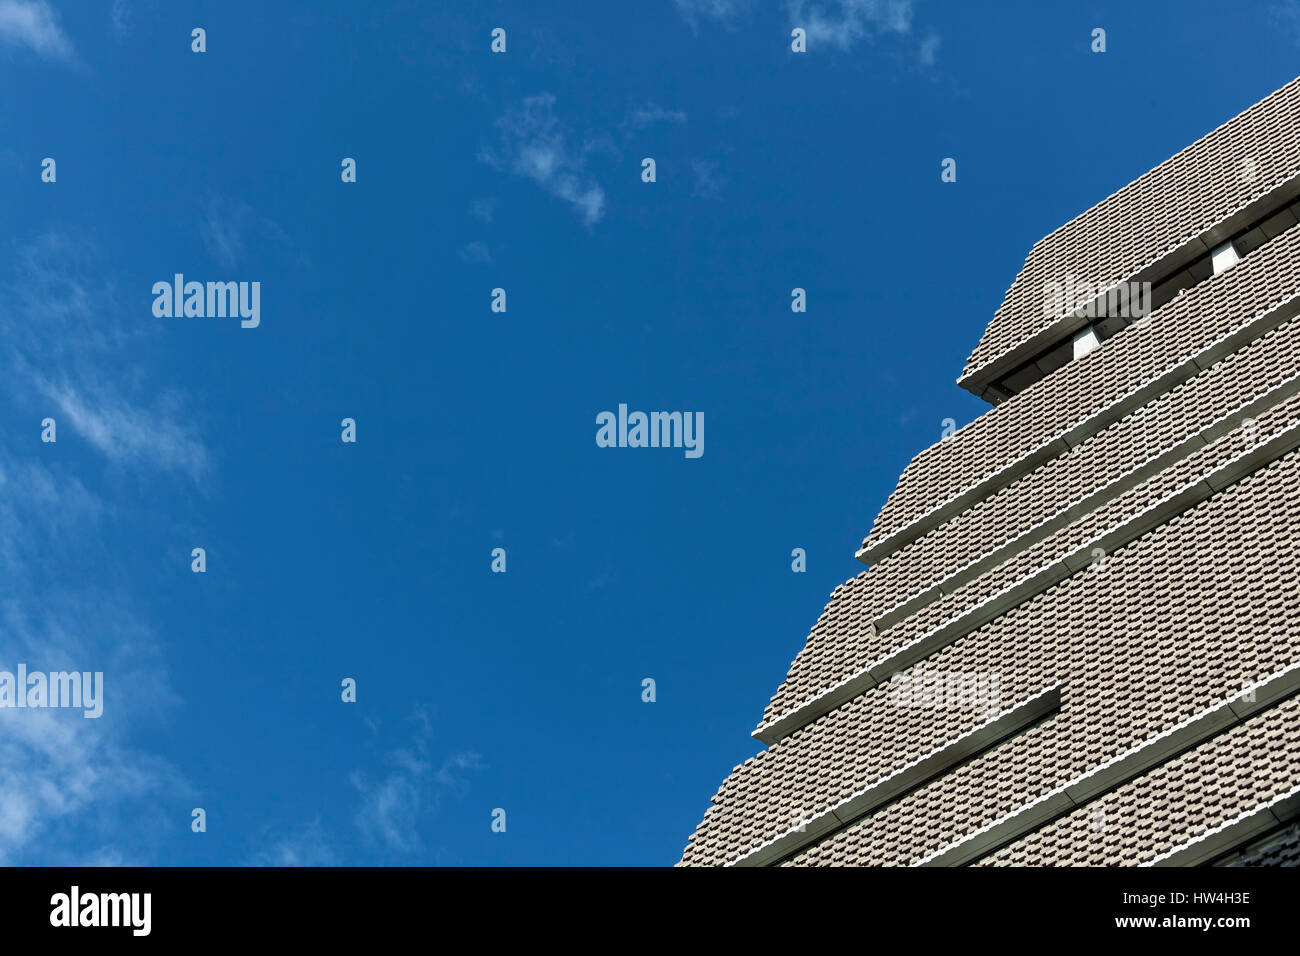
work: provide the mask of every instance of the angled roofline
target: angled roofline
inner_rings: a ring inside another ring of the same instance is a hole
[[[1003,348],[998,340],[1024,323],[1025,309],[1023,286],[1049,256],[1054,259],[1069,248],[1044,250],[1044,246],[1055,241],[1065,246],[1086,236],[1085,219],[1098,211],[1149,196],[1174,203],[1188,184],[1195,182],[1198,169],[1219,155],[1207,141],[1222,136],[1254,111],[1270,103],[1261,115],[1265,121],[1296,98],[1300,77],[1295,77],[1064,223],[1035,242],[956,382],[967,391],[996,404],[1008,396],[994,385],[1019,366],[1089,323],[1083,307],[1051,317],[1044,325]],[[1079,277],[1101,288],[1094,300],[1104,298],[1105,290],[1125,283],[1150,281],[1168,276],[1225,239],[1265,206],[1300,195],[1300,163],[1286,159],[1286,169],[1261,169],[1261,182],[1247,194],[1240,192],[1241,204],[1195,234],[1151,234],[1140,238],[1152,248],[1137,247],[1145,260],[1143,264],[1118,264],[1124,274],[1090,275]],[[1063,272],[1068,272],[1073,263],[1058,262]]]

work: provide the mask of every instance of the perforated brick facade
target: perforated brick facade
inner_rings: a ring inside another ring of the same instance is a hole
[[[1044,315],[1033,290],[1066,272],[1099,284],[1166,279],[1249,222],[1271,224],[1230,269],[1201,276],[1175,298],[918,455],[904,472],[857,554],[871,569],[837,587],[753,734],[768,746],[725,779],[683,853],[682,865],[1294,865],[1300,811],[1300,460],[1300,227],[1292,210],[1300,184],[1300,86],[1297,79],[1037,243],[963,372],[963,385],[1014,366],[1026,352],[1078,329],[1079,317]]]

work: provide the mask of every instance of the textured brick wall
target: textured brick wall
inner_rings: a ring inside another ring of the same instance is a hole
[[[1044,315],[1043,290],[1048,282],[1063,282],[1066,274],[1104,288],[1127,279],[1143,267],[1198,236],[1240,208],[1300,172],[1300,78],[1287,85],[1037,242],[985,333],[969,357],[962,376],[969,375],[1050,324],[1055,317]]]

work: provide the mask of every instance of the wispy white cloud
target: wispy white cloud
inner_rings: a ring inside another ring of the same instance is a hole
[[[199,226],[200,237],[208,252],[223,269],[232,270],[246,264],[249,243],[254,242],[275,248],[294,249],[294,244],[286,232],[276,221],[260,214],[245,202],[230,200],[217,195],[205,200]]]
[[[87,568],[112,568],[117,558],[106,545],[102,527],[116,517],[116,508],[59,465],[47,464],[31,454],[0,448],[0,580],[5,581],[0,606],[0,668],[11,672],[22,662],[35,671],[100,671],[101,717],[86,720],[83,709],[0,709],[0,865],[35,863],[49,865],[113,865],[129,860],[115,844],[125,837],[137,853],[148,853],[167,831],[157,808],[186,796],[190,789],[178,769],[132,743],[132,728],[167,713],[180,702],[163,667],[161,644],[108,572],[105,585],[87,579]]]
[[[423,845],[417,829],[419,818],[437,808],[445,793],[462,791],[468,785],[468,774],[484,766],[477,753],[467,751],[453,754],[436,763],[430,756],[432,727],[427,715],[420,713],[415,718],[419,726],[410,745],[390,752],[385,760],[393,768],[377,781],[372,781],[358,771],[349,778],[360,795],[361,801],[356,817],[357,827],[366,839],[399,853],[411,853]]]
[[[499,139],[498,147],[480,152],[480,158],[491,165],[531,180],[549,193],[571,204],[589,228],[603,217],[605,210],[605,192],[587,169],[586,158],[589,148],[575,145],[572,132],[562,125],[555,113],[555,97],[548,93],[525,98],[518,106],[509,109],[496,122]]]
[[[180,470],[201,481],[210,464],[180,394],[169,394],[150,381],[141,325],[122,321],[113,282],[92,241],[53,233],[8,248],[0,278],[0,394],[7,415],[32,423],[31,440],[0,448],[0,669],[13,670],[20,662],[40,671],[102,672],[102,717],[86,720],[82,710],[0,708],[0,863],[88,865],[143,862],[175,824],[174,806],[190,792],[180,771],[134,743],[134,726],[156,720],[179,703],[162,662],[163,646],[119,580],[120,553],[108,544],[106,532],[119,517],[119,506],[87,484],[85,461],[52,454],[35,436],[35,426],[46,414],[57,419],[61,442],[81,438],[108,460],[162,470]],[[137,298],[140,312],[149,314],[147,288]],[[130,857],[118,844],[130,841]]]
[[[490,264],[492,260],[488,247],[483,243],[479,241],[472,241],[464,246],[460,251],[461,258],[468,262],[479,264]]]
[[[130,808],[141,799],[186,791],[173,767],[125,744],[120,733],[62,710],[6,708],[0,711],[0,865],[78,863],[97,864],[100,860],[69,857],[78,841],[64,835],[69,831],[101,832],[111,839],[139,822]]]
[[[185,395],[146,384],[139,370],[141,332],[120,321],[116,290],[92,243],[52,232],[18,248],[8,277],[0,282],[0,334],[10,347],[5,378],[16,397],[39,410],[83,437],[110,461],[180,471],[202,486],[211,468],[210,454],[199,436]],[[147,305],[148,295],[136,297]]]
[[[204,216],[199,225],[201,239],[208,252],[219,264],[228,269],[236,268],[245,251],[244,236],[246,229],[253,217],[252,208],[242,203],[231,204],[219,199],[211,199],[206,204]]]
[[[208,449],[194,434],[186,416],[183,400],[176,393],[164,394],[151,406],[137,406],[125,401],[105,376],[86,381],[78,388],[65,381],[53,381],[40,374],[34,376],[35,389],[55,406],[56,420],[69,422],[80,434],[109,459],[124,463],[148,463],[187,474],[197,483],[201,484],[211,465]]]
[[[0,451],[0,576],[12,583],[21,578],[36,542],[76,541],[76,533],[86,533],[112,512],[111,506],[85,487],[79,477],[57,475],[39,461],[14,459]]]
[[[813,2],[806,0],[786,0],[792,26],[800,26],[806,30],[809,50],[828,45],[845,51],[860,41],[885,33],[905,34],[910,33],[913,9],[912,0],[831,0],[827,3]]]
[[[937,34],[929,33],[921,42],[919,49],[918,56],[921,63],[925,66],[931,66],[935,65],[939,48],[941,44],[941,39]]]
[[[723,182],[717,171],[715,162],[703,160],[692,160],[691,165],[694,177],[694,182],[691,195],[696,198],[711,199],[720,199]]]
[[[119,38],[128,35],[133,27],[132,10],[127,0],[112,0],[110,11],[110,24],[113,34]]]
[[[809,52],[829,46],[844,52],[862,41],[886,34],[906,35],[911,32],[914,0],[784,0],[791,27],[802,27],[806,32]],[[751,8],[750,0],[674,0],[677,10],[694,31],[702,24],[714,24],[734,28]],[[934,64],[939,42],[939,37],[931,32],[915,51],[921,63],[927,67]]]
[[[337,854],[322,830],[321,821],[317,819],[282,836],[263,839],[263,846],[247,861],[250,866],[320,867],[333,866],[338,864]]]
[[[482,769],[483,764],[478,754],[471,752],[454,754],[444,760],[435,774],[433,779],[442,787],[449,790],[460,790],[467,784],[467,772]]]
[[[358,771],[352,775],[351,782],[361,794],[362,803],[356,818],[357,825],[368,838],[399,852],[409,852],[419,846],[419,838],[411,825],[421,805],[421,791],[410,777],[400,773],[393,773],[377,783],[371,783]]]
[[[1294,41],[1300,44],[1300,0],[1286,0],[1271,7],[1271,18],[1275,24],[1292,34]]]
[[[45,0],[0,0],[0,42],[26,47],[42,57],[52,60],[70,60],[73,56],[72,44],[60,25],[57,13]]]
[[[7,587],[0,609],[0,668],[12,671],[20,661],[35,670],[102,671],[102,717],[88,721],[80,710],[0,708],[0,864],[25,863],[96,865],[121,857],[109,847],[94,852],[85,842],[97,835],[112,842],[127,833],[146,846],[162,832],[142,823],[142,804],[184,795],[188,789],[177,769],[130,744],[130,726],[156,718],[176,705],[177,699],[160,664],[160,647],[153,633],[117,595],[89,585],[51,586],[70,551],[83,560],[101,548],[94,527],[107,508],[76,479],[63,477],[38,464],[20,462],[0,457],[4,499],[41,502],[39,509],[0,507],[0,561]]]
[[[714,22],[729,27],[734,25],[738,17],[750,7],[751,0],[674,0],[676,8],[690,26],[695,29],[703,22]]]

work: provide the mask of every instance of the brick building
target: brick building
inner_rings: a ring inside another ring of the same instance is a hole
[[[856,554],[870,568],[837,588],[752,734],[767,747],[725,779],[683,854],[683,865],[1256,865],[1300,860],[1300,396],[1300,78],[1224,124],[1035,244],[957,382],[993,405],[983,415],[913,458]]]

